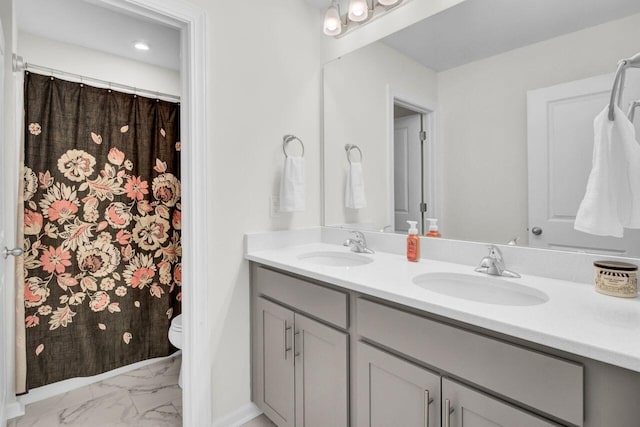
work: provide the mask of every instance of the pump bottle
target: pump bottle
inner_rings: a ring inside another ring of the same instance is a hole
[[[441,237],[441,235],[439,231],[438,232],[438,227],[437,223],[438,219],[436,218],[428,218],[426,219],[430,222],[429,229],[426,235],[428,237]]]
[[[407,257],[408,261],[415,262],[419,261],[420,255],[420,239],[418,235],[417,221],[406,221],[410,226],[408,233],[407,242]]]

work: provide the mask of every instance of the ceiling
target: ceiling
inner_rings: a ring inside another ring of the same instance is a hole
[[[113,54],[142,62],[179,71],[180,57],[180,32],[175,28],[137,18],[114,11],[83,0],[16,0],[17,22],[19,30],[47,38]],[[133,48],[133,41],[146,41],[152,48],[148,51],[140,51]]]
[[[640,12],[640,0],[466,0],[458,5],[386,37],[383,42],[437,71],[445,70],[520,47]],[[23,31],[62,42],[74,44],[174,70],[179,70],[180,35],[177,29],[157,23],[132,17],[97,5],[95,0],[20,0],[16,2],[18,28]],[[144,40],[152,46],[148,52],[133,49],[133,41]],[[305,0],[322,11],[328,7],[330,0]],[[346,11],[348,0],[340,0],[341,10]]]
[[[548,39],[634,14],[640,12],[640,0],[467,0],[466,1],[384,38],[382,42],[402,52],[428,67],[437,71],[441,71]],[[319,9],[326,9],[331,0],[305,0]],[[349,0],[341,0],[343,15]]]

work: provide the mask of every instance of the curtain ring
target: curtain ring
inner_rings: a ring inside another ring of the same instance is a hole
[[[352,150],[354,150],[354,149],[358,151],[360,155],[360,162],[362,162],[363,156],[361,149],[356,145],[354,144],[346,144],[345,147],[347,158],[350,164],[352,163],[351,154]]]
[[[293,141],[297,141],[301,144],[302,152],[301,157],[304,157],[305,147],[304,148],[304,143],[299,138],[294,135],[284,135],[283,138],[283,152],[286,158],[290,157],[289,156],[286,149],[287,149],[288,144]]]

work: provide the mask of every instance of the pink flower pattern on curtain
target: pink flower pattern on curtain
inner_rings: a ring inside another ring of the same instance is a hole
[[[73,377],[93,375],[144,359],[167,355],[174,351],[167,338],[170,320],[180,312],[181,288],[181,212],[179,166],[179,105],[28,73],[25,77],[25,157],[23,190],[24,202],[24,273],[25,325],[27,329],[27,385],[32,388]]]

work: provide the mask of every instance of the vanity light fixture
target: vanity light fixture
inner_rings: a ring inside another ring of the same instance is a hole
[[[324,34],[331,36],[336,36],[341,34],[343,25],[340,13],[339,5],[336,0],[333,0],[325,15],[324,23],[323,28]]]
[[[143,41],[135,41],[134,44],[135,49],[143,51],[147,51],[151,49],[150,48],[149,44]]]
[[[361,22],[366,20],[369,16],[369,6],[367,0],[351,0],[349,4],[348,17],[350,21],[357,22]]]
[[[349,0],[348,12],[344,18],[341,15],[338,0],[332,0],[330,5],[325,14],[323,28],[324,34],[335,37],[341,35],[351,22],[360,24],[374,17],[386,12],[386,10],[401,3],[402,0]]]

